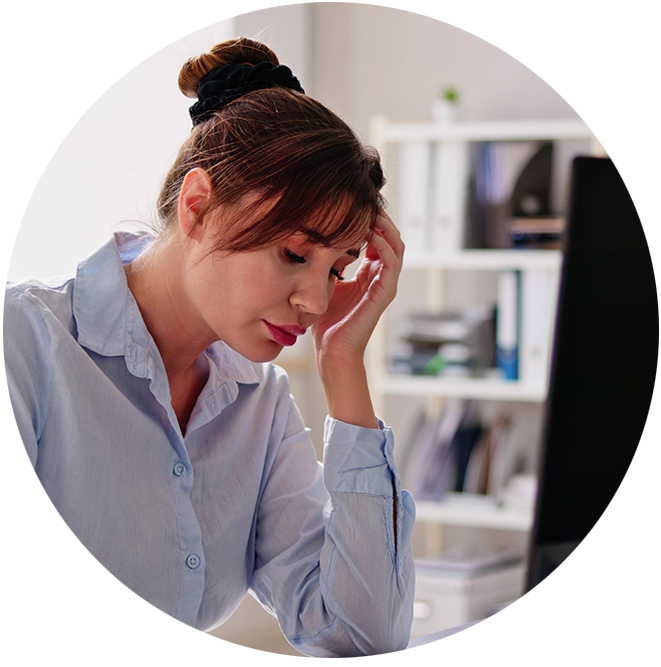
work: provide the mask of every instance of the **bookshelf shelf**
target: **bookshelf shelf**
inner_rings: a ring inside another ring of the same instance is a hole
[[[546,398],[547,389],[545,385],[526,384],[520,381],[510,381],[492,378],[429,377],[423,376],[395,375],[383,375],[378,384],[378,389],[386,395],[390,395],[432,397],[436,396],[482,400],[533,402],[543,402]]]
[[[372,132],[377,135],[380,141],[398,143],[410,141],[499,141],[573,139],[593,139],[593,134],[583,121],[576,119],[478,121],[441,124],[420,122],[398,123],[387,123],[381,116],[373,119]]]
[[[434,269],[484,271],[513,270],[542,270],[559,271],[562,263],[562,252],[557,250],[480,250],[476,249],[444,254],[437,254],[427,257],[405,257],[405,268],[412,269]]]

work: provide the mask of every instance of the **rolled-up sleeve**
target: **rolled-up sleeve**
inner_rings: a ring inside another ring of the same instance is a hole
[[[259,514],[256,546],[257,556],[251,591],[276,616],[288,641],[302,653],[319,657],[344,657],[384,653],[403,649],[408,644],[413,611],[414,571],[410,541],[415,515],[413,500],[408,492],[402,489],[393,459],[394,442],[391,429],[379,421],[379,429],[365,429],[327,418],[324,431],[324,456],[323,471],[317,461],[297,410],[293,407],[290,421],[301,424],[282,444],[263,496]]]

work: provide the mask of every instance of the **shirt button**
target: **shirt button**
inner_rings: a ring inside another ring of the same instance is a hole
[[[197,568],[200,564],[200,560],[199,557],[193,554],[194,555],[189,555],[187,559],[186,558],[186,563],[189,568],[193,569]]]
[[[184,474],[186,469],[184,464],[180,462],[176,463],[173,469],[173,472],[175,476],[180,477]]]

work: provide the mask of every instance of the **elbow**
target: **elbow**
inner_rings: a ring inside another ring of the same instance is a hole
[[[413,595],[407,592],[398,606],[386,617],[377,615],[373,620],[370,628],[362,633],[349,632],[354,644],[359,652],[355,655],[377,655],[397,652],[406,649],[409,643],[413,618]]]

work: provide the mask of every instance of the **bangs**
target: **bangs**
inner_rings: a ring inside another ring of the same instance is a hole
[[[336,193],[326,193],[325,198],[318,192],[310,196],[295,193],[295,188],[291,188],[279,197],[263,193],[238,210],[219,241],[218,248],[238,252],[254,250],[275,244],[292,235],[302,233],[313,243],[327,247],[338,247],[363,246],[374,227],[383,205],[382,197],[371,188],[372,192]]]
[[[344,202],[328,202],[324,208],[320,208],[311,220],[304,220],[298,230],[306,235],[313,243],[327,247],[336,247],[341,248],[353,246],[363,246],[375,225],[378,211],[369,207],[361,206],[353,199],[349,205]]]

